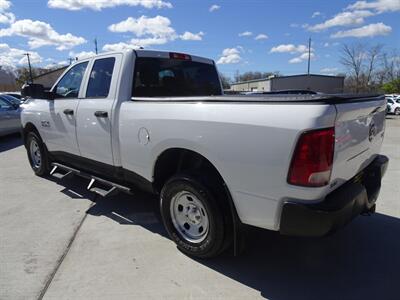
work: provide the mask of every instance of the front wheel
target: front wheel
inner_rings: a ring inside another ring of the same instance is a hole
[[[50,166],[48,158],[47,152],[43,143],[39,136],[33,132],[29,132],[27,136],[26,143],[27,152],[29,161],[32,169],[36,175],[40,176],[44,176],[49,174],[50,170]]]
[[[395,115],[400,115],[400,108],[396,108],[394,112]]]
[[[179,249],[187,255],[202,258],[207,258],[217,256],[224,248],[224,238],[227,231],[224,224],[224,218],[213,194],[200,180],[193,176],[189,175],[177,175],[170,179],[164,186],[161,192],[161,213],[164,224],[171,238],[177,245]]]

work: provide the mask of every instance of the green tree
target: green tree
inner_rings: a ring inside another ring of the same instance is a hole
[[[390,94],[400,93],[400,77],[382,85],[382,89],[385,93]]]

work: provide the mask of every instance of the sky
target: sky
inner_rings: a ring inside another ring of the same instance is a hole
[[[84,58],[94,54],[94,39],[97,39],[99,52],[141,47],[194,54],[214,59],[220,72],[232,78],[236,72],[256,71],[269,72],[279,71],[283,75],[299,74],[307,72],[308,38],[312,38],[311,57],[311,72],[318,74],[335,74],[345,72],[339,61],[341,47],[346,43],[382,44],[386,51],[400,50],[400,0],[255,0],[64,0],[0,0],[0,67],[11,69],[27,64],[25,53],[30,52],[33,66],[38,67],[48,67],[66,64],[70,57]]]

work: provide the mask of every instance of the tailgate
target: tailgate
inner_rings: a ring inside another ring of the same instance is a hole
[[[350,99],[335,104],[337,115],[335,125],[335,151],[334,160],[331,178],[331,187],[337,187],[353,177],[367,166],[380,152],[385,130],[386,102],[384,97],[378,97],[363,99]]]

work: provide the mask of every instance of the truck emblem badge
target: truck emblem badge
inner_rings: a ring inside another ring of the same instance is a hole
[[[50,122],[48,121],[41,121],[41,126],[44,127],[50,127]]]
[[[376,135],[377,133],[377,129],[374,123],[375,122],[371,122],[370,124],[369,133],[369,141],[372,142],[372,141]]]

